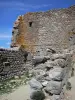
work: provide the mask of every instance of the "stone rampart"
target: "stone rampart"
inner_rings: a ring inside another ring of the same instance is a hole
[[[23,52],[20,50],[4,49],[1,49],[0,47],[0,80],[4,80],[8,78],[11,78],[16,75],[20,75],[24,73],[25,71],[25,67],[24,66],[26,58],[26,53],[28,52]]]
[[[51,55],[49,60],[49,57],[39,58],[41,57],[35,58],[33,59],[33,63],[34,61],[35,59],[35,63],[32,64],[34,64],[34,68],[31,72],[32,73],[34,73],[35,77],[31,79],[29,83],[31,88],[31,92],[32,91],[30,96],[31,100],[48,100],[46,99],[51,100],[64,100],[64,98],[65,88],[64,88],[67,84],[68,80],[71,76],[72,64],[71,66],[72,62],[72,54],[70,53],[65,52],[61,53],[56,53]],[[48,59],[46,60],[41,60],[41,61],[40,63],[39,59]],[[36,58],[37,60],[37,62],[36,62]],[[70,86],[69,88],[71,88]],[[36,66],[35,64],[36,63]]]

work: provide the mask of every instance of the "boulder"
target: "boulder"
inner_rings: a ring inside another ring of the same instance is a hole
[[[58,66],[64,68],[67,64],[65,60],[63,59],[56,59],[53,61],[48,60],[45,64],[47,69],[48,67],[50,69],[56,67],[54,66]]]
[[[64,77],[64,76],[66,73],[65,74],[63,68],[55,68],[49,71],[49,78],[53,80],[62,81]]]
[[[41,83],[39,82],[34,78],[32,78],[29,83],[30,87],[36,90],[38,89],[42,89],[42,87],[43,87]]]
[[[62,82],[54,81],[49,81],[49,82],[45,88],[45,91],[51,94],[56,94],[57,95],[61,93],[62,89]]]
[[[47,57],[41,56],[35,56],[32,60],[32,64],[35,66],[39,64],[44,63],[51,58]]]

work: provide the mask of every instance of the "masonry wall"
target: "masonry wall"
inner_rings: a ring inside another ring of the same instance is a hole
[[[23,74],[26,70],[24,64],[25,64],[26,56],[25,57],[26,53],[26,52],[19,51],[19,50],[5,49],[0,49],[0,80],[4,80],[10,78],[11,78],[16,75],[19,75]]]
[[[22,24],[19,22],[21,22],[20,19],[21,16],[19,16],[19,17],[16,21],[17,23],[18,21],[18,23],[14,25],[12,38],[12,44],[11,42],[12,48],[15,44],[16,46],[17,37],[21,34],[23,33],[24,35],[26,46],[27,44],[26,48],[31,45],[33,46],[27,49],[31,52],[32,47],[34,48],[34,52],[36,52],[40,51],[40,53],[41,55],[45,53],[46,49],[50,48],[51,47],[55,47],[53,48],[60,49],[67,48],[71,45],[74,45],[75,43],[75,33],[74,35],[75,31],[75,6],[70,7],[65,9],[50,10],[45,12],[38,12],[32,13],[28,13],[22,16],[23,17]],[[21,24],[24,27],[22,28],[21,29]]]
[[[37,64],[36,67],[34,64],[34,68],[31,73],[34,73],[35,76],[31,79],[29,83],[30,85],[31,91],[30,98],[33,100],[35,99],[38,100],[38,99],[41,100],[42,97],[42,100],[44,100],[44,96],[42,95],[45,95],[45,100],[65,100],[65,94],[64,96],[66,88],[63,87],[67,86],[69,90],[70,88],[71,90],[71,85],[67,85],[68,81],[68,80],[71,76],[72,70],[72,55],[69,51],[69,53],[67,52],[64,52],[60,53],[53,54],[49,57],[51,58],[46,61],[47,62]],[[39,58],[40,60],[40,55]],[[39,94],[38,92],[39,90]],[[35,59],[36,61],[36,58]]]
[[[32,79],[31,79],[29,83],[30,85],[31,91],[30,98],[33,100],[34,100],[36,94],[36,100],[37,100],[39,96],[40,98],[42,94],[40,94],[40,93],[44,93],[46,99],[57,100],[57,99],[60,100],[64,100],[64,95],[65,91],[64,88],[68,81],[68,77],[69,78],[71,77],[72,65],[71,67],[72,61],[72,56],[74,51],[64,50],[63,52],[59,53],[50,53],[50,55],[46,56],[42,55],[44,56],[34,56],[31,61],[33,62],[31,64],[30,62],[28,66],[32,65],[31,66],[33,67],[30,67],[29,73],[30,75],[34,75]],[[27,67],[25,62],[26,60],[26,53],[28,52],[24,52],[20,50],[4,49],[0,49],[0,81],[5,80],[11,78],[16,75],[21,75],[25,73],[26,69],[26,67]],[[37,93],[39,90],[39,94],[37,94]],[[43,98],[42,100],[44,100]]]

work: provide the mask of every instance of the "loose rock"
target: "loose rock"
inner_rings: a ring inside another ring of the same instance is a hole
[[[31,79],[29,83],[31,87],[31,88],[38,89],[42,89],[42,84],[35,79],[33,77],[32,81]]]
[[[62,87],[62,83],[61,82],[53,81],[49,81],[49,82],[46,87],[45,90],[46,91],[49,93],[53,94],[57,94],[57,95],[61,93]]]
[[[64,77],[64,73],[63,68],[55,68],[49,71],[49,78],[53,80],[61,81]]]

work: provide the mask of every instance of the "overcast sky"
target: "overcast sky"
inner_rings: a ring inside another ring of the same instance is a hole
[[[13,24],[16,19],[18,16],[19,15],[26,14],[24,13],[31,12],[40,11],[44,11],[56,8],[66,8],[70,6],[75,4],[75,0],[0,0],[0,47],[3,47],[8,48],[10,46],[11,38]]]

